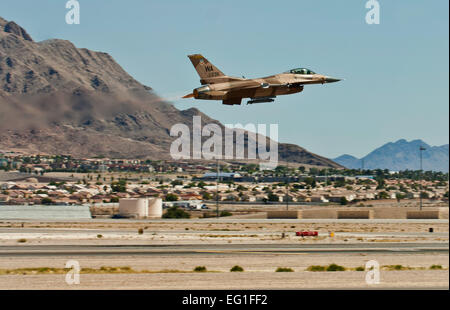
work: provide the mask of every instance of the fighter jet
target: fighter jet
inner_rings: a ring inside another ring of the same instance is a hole
[[[227,76],[200,54],[188,55],[188,56],[200,77],[200,83],[204,86],[194,89],[192,93],[185,96],[182,98],[191,98],[207,100],[221,100],[224,105],[240,105],[243,98],[251,98],[246,104],[251,104],[269,102],[273,102],[277,95],[285,95],[297,93],[303,91],[304,85],[311,84],[320,84],[338,82],[340,79],[318,74],[306,68],[297,68],[282,73],[260,78],[250,79]]]

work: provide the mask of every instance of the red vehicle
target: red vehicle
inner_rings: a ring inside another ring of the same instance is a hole
[[[296,236],[303,236],[301,237],[310,236],[318,236],[318,231],[298,231],[297,233],[296,231]]]

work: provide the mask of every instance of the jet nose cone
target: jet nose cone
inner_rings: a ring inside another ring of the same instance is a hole
[[[325,77],[325,82],[328,83],[332,83],[341,81],[343,79],[341,79],[330,77],[326,76],[328,77]]]

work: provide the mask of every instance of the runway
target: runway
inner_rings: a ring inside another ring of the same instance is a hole
[[[311,254],[318,253],[322,254],[365,253],[376,254],[385,253],[414,254],[437,253],[445,254],[449,252],[449,243],[400,243],[388,242],[380,243],[338,244],[307,244],[303,245],[295,244],[193,244],[171,245],[32,245],[0,246],[0,257],[64,256],[159,256],[182,255],[196,256],[201,255],[225,255],[230,254],[234,255],[283,254]]]
[[[316,224],[359,224],[363,223],[370,224],[436,224],[441,223],[448,224],[450,219],[240,219],[234,218],[222,217],[220,218],[192,219],[120,219],[100,218],[73,220],[51,219],[40,220],[32,219],[10,219],[4,218],[0,219],[0,223],[34,223],[38,222],[45,223],[88,223],[100,223],[107,224],[134,223],[149,224],[153,223],[192,224],[216,223],[229,224],[251,224],[255,223],[276,224],[307,224],[311,223]]]
[[[88,235],[96,233],[122,235],[125,236],[136,233],[136,229],[124,229],[102,228],[91,229],[85,228],[81,229],[73,228],[0,228],[0,239],[3,234],[15,234],[19,237],[27,234],[43,234],[50,235],[54,234],[59,235],[72,235],[77,234]],[[180,229],[181,230],[156,230],[153,232],[164,235],[171,235],[184,234],[193,235],[216,234],[220,233],[220,235],[252,235],[256,234],[261,235],[270,235],[286,233],[287,234],[294,234],[294,229],[287,230],[272,230],[268,231],[254,230],[227,230],[220,231],[216,230],[203,230],[199,231],[189,230],[188,231]],[[388,232],[384,233],[380,232],[334,232],[336,236],[357,237],[422,237],[427,236],[444,237],[449,238],[449,232],[435,232],[431,233],[425,232]],[[319,236],[327,236],[329,232],[319,232]],[[152,232],[152,230],[148,228],[147,233]]]

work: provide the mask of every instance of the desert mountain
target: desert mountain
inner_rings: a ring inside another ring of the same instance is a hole
[[[171,143],[175,138],[170,136],[170,128],[177,123],[183,123],[192,128],[193,115],[200,115],[203,123],[212,123],[221,124],[194,108],[181,111],[157,96],[150,87],[141,84],[122,69],[109,54],[76,47],[69,41],[53,39],[36,43],[24,29],[15,23],[0,18],[0,149],[11,149],[34,153],[39,152],[53,154],[70,154],[77,157],[107,156],[113,158],[135,158],[170,159],[169,151]],[[298,146],[289,144],[279,144],[279,159],[311,165],[341,167],[329,159],[313,154]]]
[[[360,159],[350,155],[343,155],[333,159],[338,163],[348,168],[357,169],[361,169],[364,160],[364,169],[388,169],[392,171],[411,170],[420,170],[420,155],[419,147],[424,147],[422,163],[423,163],[423,170],[428,171],[430,170],[435,171],[449,172],[449,145],[435,146],[431,146],[421,140],[414,140],[409,142],[403,139],[397,141],[388,143],[376,149],[364,157]]]

